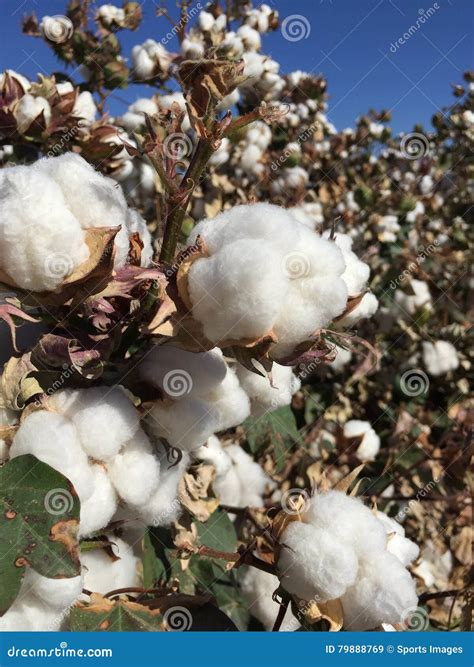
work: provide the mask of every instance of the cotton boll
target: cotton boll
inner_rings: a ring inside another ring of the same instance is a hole
[[[78,95],[72,111],[73,116],[84,120],[91,125],[95,120],[97,109],[92,94],[88,91],[83,91]]]
[[[149,413],[148,423],[156,436],[166,438],[171,445],[186,451],[190,451],[203,445],[210,436],[219,429],[218,415],[209,403],[202,399],[191,398],[174,402],[163,402],[159,401],[154,404]]]
[[[416,607],[418,600],[415,589],[415,584],[409,573],[395,556],[387,552],[379,555],[371,560],[365,561],[357,577],[356,583],[346,591],[341,600],[344,614],[344,625],[346,630],[357,631],[374,629],[382,623],[400,624],[405,612]]]
[[[206,396],[210,409],[214,414],[218,425],[216,430],[220,431],[237,426],[245,420],[250,414],[250,402],[247,395],[240,385],[236,373],[228,367],[226,375],[222,383]]]
[[[258,51],[261,46],[261,39],[259,33],[248,25],[242,25],[237,31],[237,37],[240,38],[243,43],[246,50],[249,51]]]
[[[46,605],[55,609],[60,610],[66,609],[80,596],[83,586],[83,572],[79,576],[68,578],[48,578],[41,575],[32,568],[27,568],[22,586],[30,593],[37,597]]]
[[[147,382],[163,390],[165,394],[176,400],[188,397],[205,395],[219,385],[225,378],[227,371],[227,367],[219,347],[205,353],[194,353],[172,346],[155,346],[143,359],[138,370],[140,377]]]
[[[378,300],[373,293],[367,291],[355,308],[338,321],[338,326],[348,328],[353,326],[363,319],[367,319],[374,315],[378,308],[379,303]]]
[[[194,451],[193,455],[196,459],[215,466],[217,476],[225,476],[232,467],[232,460],[227,452],[221,445],[219,439],[215,436],[211,436],[204,445]]]
[[[128,208],[123,194],[112,179],[105,177],[97,171],[80,156],[74,153],[66,153],[58,157],[46,158],[38,161],[32,168],[37,171],[49,176],[61,189],[69,210],[79,222],[83,229],[94,227],[115,227],[120,225],[121,229],[116,236],[115,245],[116,254],[115,265],[120,266],[124,264],[127,257],[129,247],[127,225]]]
[[[386,532],[383,525],[378,521],[369,508],[364,505],[360,499],[348,496],[342,492],[334,491],[330,491],[313,496],[304,520],[310,523],[315,527],[330,531],[334,538],[351,546],[359,558],[364,558],[385,551],[387,540]]]
[[[117,454],[122,446],[133,437],[139,427],[139,415],[133,404],[127,396],[122,388],[118,387],[98,387],[81,390],[73,409],[67,412],[76,428],[84,451],[90,456],[101,461],[109,461]]]
[[[423,354],[423,362],[428,372],[433,376],[440,376],[458,368],[459,364],[459,358],[455,347],[450,342],[439,340],[433,343],[426,341],[422,342]]]
[[[346,267],[341,279],[346,283],[349,296],[355,296],[364,291],[368,281],[370,273],[370,269],[368,265],[361,261],[351,249],[353,241],[349,236],[341,234],[336,234],[335,241],[336,245],[341,249]]]
[[[240,582],[240,589],[247,603],[247,608],[251,615],[258,619],[267,631],[271,631],[280,610],[280,606],[278,602],[273,601],[272,596],[279,586],[279,582],[278,577],[249,566]],[[289,607],[285,615],[279,631],[294,631],[299,627],[299,623],[293,615]]]
[[[219,147],[212,155],[209,161],[209,165],[216,167],[220,166],[226,163],[230,156],[229,149],[231,145],[229,140],[227,138],[223,138]],[[229,105],[232,106],[233,102]]]
[[[130,105],[127,111],[122,118],[123,123],[128,132],[133,132],[139,127],[145,125],[145,114],[152,116],[157,112],[157,106],[154,100],[147,98],[141,98]]]
[[[350,420],[344,425],[343,434],[346,439],[358,438],[362,438],[361,442],[356,451],[356,454],[359,459],[363,461],[373,461],[378,453],[380,448],[380,439],[375,431],[367,421],[355,420]]]
[[[292,368],[274,363],[271,370],[272,382],[265,376],[259,375],[239,365],[237,372],[239,380],[243,388],[251,399],[252,409],[252,413],[256,416],[261,415],[268,411],[290,404],[293,395],[299,388],[301,383],[293,373]]]
[[[255,144],[264,151],[270,144],[272,139],[272,133],[270,128],[267,124],[262,121],[256,121],[250,125],[246,135],[246,141],[249,144]]]
[[[182,511],[182,508],[178,498],[178,486],[189,462],[189,455],[184,452],[181,460],[175,465],[171,467],[164,454],[160,459],[161,469],[161,473],[159,486],[157,490],[145,504],[131,507],[132,511],[136,511],[136,516],[146,523],[149,526],[169,526],[178,519]]]
[[[412,294],[407,294],[400,289],[397,289],[394,296],[395,302],[403,312],[413,315],[421,308],[426,308],[431,309],[432,305],[432,301],[430,292],[427,282],[412,279],[410,282],[410,287]]]
[[[137,505],[145,503],[159,485],[160,464],[158,459],[153,453],[151,445],[145,433],[140,429],[133,439],[128,442],[107,467],[108,474],[111,481],[121,499],[127,503]]]
[[[162,44],[158,43],[152,39],[147,39],[143,44],[134,46],[132,50],[133,73],[138,80],[147,80],[157,76],[166,77],[171,63],[171,57]]]
[[[193,316],[203,324],[204,333],[212,342],[232,338],[248,338],[262,336],[271,329],[277,317],[280,306],[280,300],[284,300],[287,292],[287,280],[280,267],[279,257],[271,247],[253,243],[251,240],[244,239],[230,244],[212,257],[195,261],[189,271],[189,290],[193,308]],[[264,275],[260,270],[264,265],[265,269]]]
[[[108,525],[117,509],[118,500],[114,489],[105,469],[99,464],[91,465],[92,471],[93,493],[81,504],[79,530],[79,537],[86,537]]]
[[[82,448],[75,428],[65,417],[45,410],[32,412],[24,419],[15,435],[10,450],[10,460],[25,454],[31,454],[48,465],[54,468],[68,478],[73,485],[82,503],[90,497],[93,491],[93,484],[90,467],[87,458]]]
[[[51,109],[47,100],[42,97],[35,97],[28,93],[21,98],[16,108],[14,113],[17,123],[18,131],[22,134],[26,134],[31,125],[36,121],[40,122],[40,117],[43,119],[42,124],[48,125],[51,119]]]
[[[405,537],[405,530],[399,523],[382,512],[377,511],[376,516],[381,521],[385,528],[388,536],[387,551],[397,557],[400,562],[406,567],[417,558],[419,554],[419,547],[412,541]]]
[[[46,604],[30,593],[21,591],[19,595],[7,612],[0,619],[0,631],[5,632],[17,632],[32,631],[36,632],[51,631],[58,631],[63,620],[64,614]]]
[[[120,560],[113,561],[103,549],[92,549],[81,553],[81,562],[84,569],[84,588],[93,592],[104,594],[117,589],[135,587],[141,584],[138,574],[139,559],[134,555],[132,547],[121,539],[112,535],[110,539],[114,553]]]
[[[330,365],[331,369],[337,373],[341,372],[344,368],[350,361],[352,357],[352,352],[343,348],[339,346],[336,346],[336,356],[334,360]]]
[[[313,599],[323,602],[340,597],[356,580],[358,565],[356,554],[350,545],[338,541],[331,531],[317,528],[301,522],[291,522],[285,530],[281,538],[282,546],[277,565],[282,586],[289,592],[305,600]]]
[[[38,291],[55,290],[73,270],[88,258],[89,253],[80,224],[70,210],[58,185],[45,175],[36,171],[33,167],[20,167],[3,168],[0,172],[0,199],[2,206],[2,219],[0,223],[0,267],[15,280],[15,284],[24,289]]]
[[[15,71],[10,69],[6,69],[5,71],[0,73],[0,90],[4,87],[6,76],[4,75],[8,74],[16,83],[19,83],[25,93],[31,88],[31,83],[27,78]]]
[[[237,444],[232,444],[225,448],[226,453],[230,456],[233,462],[233,467],[240,482],[240,497],[239,506],[244,507],[250,506],[255,507],[261,507],[263,503],[263,496],[267,488],[269,489],[275,486],[274,482],[269,478],[259,464]]]

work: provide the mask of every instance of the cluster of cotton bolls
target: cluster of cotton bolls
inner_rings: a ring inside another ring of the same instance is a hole
[[[374,629],[384,623],[400,623],[405,612],[417,605],[415,584],[406,567],[418,556],[418,547],[404,536],[403,528],[399,524],[380,513],[375,514],[359,500],[336,490],[317,494],[311,498],[300,521],[292,521],[286,526],[279,540],[281,545],[277,565],[281,584],[289,593],[307,601],[313,599],[318,603],[339,599],[342,604],[345,630],[365,630]]]
[[[189,452],[203,445],[212,434],[238,425],[250,415],[250,403],[247,395],[240,385],[236,373],[227,365],[219,348],[215,348],[209,352],[197,353],[188,352],[171,346],[157,346],[140,363],[139,372],[141,379],[162,391],[164,400],[156,401],[149,413],[149,426],[157,436],[166,438],[172,446]]]
[[[351,239],[338,234],[335,241],[318,235],[299,222],[288,211],[270,204],[253,204],[235,207],[197,225],[190,236],[190,242],[194,243],[199,236],[205,243],[206,255],[195,260],[188,272],[188,289],[194,318],[201,323],[206,337],[213,342],[229,340],[251,340],[272,334],[277,340],[271,351],[275,360],[288,356],[298,344],[310,339],[318,329],[326,326],[345,311],[348,297],[363,294],[370,269],[351,251]],[[375,311],[372,297],[367,305],[363,300],[346,319],[351,324],[361,316],[367,316]]]
[[[261,507],[263,503],[263,496],[265,492],[273,489],[276,485],[266,474],[259,464],[237,444],[233,443],[223,446],[216,436],[211,436],[204,445],[194,451],[193,456],[196,460],[211,464],[215,467],[216,475],[213,484],[214,491],[218,496],[221,504],[236,507]]]
[[[236,166],[236,173],[250,178],[259,177],[265,172],[264,158],[264,154],[272,139],[272,134],[271,130],[267,124],[261,121],[257,121],[250,126],[234,155],[234,160],[233,162]]]
[[[380,439],[378,435],[372,427],[370,422],[359,420],[349,420],[344,424],[343,431],[343,435],[346,440],[360,439],[360,443],[355,451],[357,457],[362,461],[374,461],[380,449]]]
[[[115,267],[119,268],[126,263],[129,250],[129,234],[138,232],[144,244],[142,259],[143,266],[150,263],[152,255],[151,238],[145,222],[138,212],[129,208],[121,191],[112,180],[103,176],[77,154],[67,153],[59,157],[42,159],[30,166],[18,166],[2,169],[0,173],[0,197],[3,213],[0,223],[0,269],[11,278],[16,286],[34,291],[55,290],[78,267],[89,258],[90,251],[86,241],[86,230],[96,227],[122,226],[115,237]]]

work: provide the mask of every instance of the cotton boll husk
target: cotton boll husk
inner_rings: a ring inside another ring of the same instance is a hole
[[[81,553],[81,563],[84,569],[84,588],[91,591],[104,594],[116,589],[135,587],[141,584],[138,572],[139,559],[134,554],[131,546],[112,534],[109,538],[113,545],[114,554],[120,558],[114,562],[103,549],[93,549]]]
[[[45,410],[32,412],[24,419],[15,435],[10,450],[10,459],[26,454],[31,454],[48,465],[54,468],[68,478],[73,485],[82,503],[90,497],[93,491],[93,484],[91,470],[86,455],[82,449],[76,429],[65,417]]]
[[[250,414],[250,402],[246,393],[241,387],[236,374],[231,368],[227,368],[227,373],[222,383],[206,396],[206,398],[218,424],[217,430],[219,431],[234,427],[243,422]]]
[[[234,464],[233,468],[235,471],[240,482],[240,499],[239,506],[244,507],[248,506],[257,507],[262,506],[263,500],[263,495],[267,488],[270,489],[275,487],[275,483],[271,480],[258,463],[237,444],[232,444],[225,448],[226,453],[230,456]]]
[[[71,420],[76,428],[84,451],[93,458],[102,461],[109,461],[116,455],[124,444],[131,439],[138,429],[140,424],[139,415],[134,406],[121,387],[97,387],[80,390],[74,408],[69,411],[67,415]]]
[[[305,514],[304,520],[316,527],[330,531],[334,538],[351,546],[359,558],[364,558],[385,550],[387,542],[387,536],[383,525],[376,518],[369,508],[364,505],[360,499],[348,496],[344,493],[337,491],[329,491],[313,496],[308,510]]]
[[[106,467],[111,481],[121,499],[127,503],[136,505],[145,503],[159,485],[160,465],[159,460],[153,453],[151,444],[143,430],[141,428],[135,435],[122,449]]]
[[[423,362],[427,370],[431,375],[436,376],[442,375],[458,368],[459,364],[459,360],[456,349],[452,344],[446,341],[438,340],[433,343],[426,341],[422,342],[423,356]]]
[[[152,237],[148,229],[146,222],[136,210],[129,209],[127,219],[127,234],[138,233],[143,244],[143,248],[141,254],[141,266],[147,267],[151,264],[153,257],[153,248]]]
[[[84,240],[84,235],[79,223],[70,210],[58,185],[45,175],[30,167],[17,166],[0,170],[0,199],[2,206],[2,219],[0,223],[1,252],[0,257],[0,267],[15,280],[15,284],[24,289],[39,291],[55,290],[73,270],[88,258],[89,252]]]
[[[289,592],[305,600],[313,599],[323,602],[340,597],[356,580],[358,565],[356,554],[350,545],[339,541],[331,531],[322,529],[300,522],[290,522],[280,539],[282,546],[277,565],[282,586]]]
[[[172,467],[167,460],[166,455],[162,455],[160,460],[161,468],[160,482],[157,490],[145,504],[131,507],[132,512],[136,512],[136,516],[146,523],[149,526],[168,526],[178,519],[182,512],[182,508],[178,498],[178,488],[181,478],[184,473],[189,462],[189,456],[185,451],[180,461]]]
[[[389,537],[387,545],[387,551],[397,557],[400,562],[406,567],[417,558],[419,554],[419,547],[412,541],[405,537],[405,530],[399,523],[382,512],[377,511],[376,516],[383,524]]]
[[[355,325],[360,321],[371,317],[377,311],[379,303],[378,300],[373,293],[367,292],[362,298],[358,305],[344,317],[338,321],[338,327],[348,328]]]
[[[31,568],[27,568],[22,586],[29,592],[41,600],[44,604],[57,610],[62,610],[68,608],[81,594],[83,587],[83,573],[76,577],[55,579],[46,577],[41,575]]]
[[[278,577],[249,566],[244,575],[240,581],[240,588],[244,597],[247,602],[247,608],[251,615],[260,621],[267,631],[271,631],[280,610],[280,606],[278,602],[273,601],[272,596],[279,586],[279,582]],[[289,607],[283,619],[283,621],[280,631],[295,631],[300,625],[293,615]]]
[[[195,318],[203,324],[204,334],[211,340],[215,341],[232,338],[248,338],[262,336],[271,329],[277,317],[281,302],[285,299],[288,281],[281,269],[278,255],[271,247],[254,243],[250,240],[244,239],[230,244],[212,257],[195,261],[189,271],[189,292],[193,307],[192,311]],[[265,273],[261,272],[261,267],[265,267]]]
[[[251,371],[239,365],[237,370],[237,374],[242,387],[251,399],[252,413],[256,416],[262,415],[269,410],[273,410],[291,403],[292,396],[299,389],[301,384],[298,378],[294,375],[291,367],[281,365],[273,363],[271,371],[273,387],[268,378]]]
[[[207,352],[201,353],[190,352],[173,346],[154,346],[139,365],[139,374],[142,379],[159,388],[176,400],[193,396],[201,396],[207,394],[222,382],[226,376],[227,368],[220,349],[216,348]]]
[[[34,169],[50,176],[61,189],[70,211],[80,223],[82,229],[94,227],[114,227],[122,225],[115,239],[115,248],[116,252],[115,265],[120,267],[124,264],[127,257],[129,246],[127,226],[128,208],[123,194],[112,179],[105,177],[97,171],[87,162],[77,154],[69,152],[57,157],[41,159],[34,165]]]
[[[86,537],[108,525],[117,509],[118,503],[117,495],[105,469],[99,464],[92,464],[92,475],[93,491],[86,501],[81,503],[79,529],[79,537]]]
[[[415,584],[409,573],[396,557],[389,552],[378,554],[375,558],[364,561],[357,577],[356,583],[346,591],[341,600],[344,614],[344,626],[346,630],[357,631],[374,629],[382,623],[399,624],[405,611],[416,607],[418,600],[415,589]]]

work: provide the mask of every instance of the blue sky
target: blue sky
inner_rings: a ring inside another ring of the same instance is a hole
[[[416,0],[265,0],[279,11],[282,20],[299,21],[303,26],[304,37],[295,42],[285,39],[281,29],[264,37],[263,50],[280,62],[282,73],[298,69],[323,74],[328,80],[329,104],[328,117],[339,128],[352,125],[355,118],[370,108],[389,108],[393,110],[392,128],[396,131],[410,130],[416,121],[428,126],[432,114],[453,102],[449,84],[461,82],[463,70],[472,68],[474,11],[471,0]],[[0,0],[2,22],[0,48],[0,67],[17,69],[29,76],[59,68],[54,56],[42,41],[21,35],[19,26],[22,14],[35,11],[37,16],[63,14],[66,0]],[[143,0],[142,5],[145,19],[137,33],[123,32],[124,56],[128,55],[133,45],[149,37],[160,40],[169,29],[166,19],[154,16],[158,3],[153,0]],[[143,89],[131,87],[113,95],[110,101],[111,113],[122,114],[127,105],[143,94]],[[402,45],[393,46],[421,17],[429,15]],[[170,42],[167,48],[177,51],[177,42]],[[169,0],[168,5],[174,12],[174,0]],[[120,5],[119,0],[111,0],[113,4]]]

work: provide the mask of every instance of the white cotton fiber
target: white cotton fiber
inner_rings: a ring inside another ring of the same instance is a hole
[[[65,417],[45,410],[41,410],[32,413],[25,418],[15,435],[10,451],[10,459],[26,454],[30,454],[59,471],[71,481],[81,501],[86,501],[91,495],[93,491],[93,484],[91,472],[87,457],[82,449],[77,433],[74,427]]]
[[[142,505],[132,506],[131,509],[136,512],[136,516],[149,526],[169,526],[181,515],[182,508],[178,498],[178,486],[181,478],[184,473],[189,462],[189,456],[184,452],[181,460],[176,465],[172,466],[167,460],[165,455],[162,455],[160,461],[161,469],[160,482],[158,488],[147,502]]]
[[[135,587],[140,585],[138,570],[139,559],[134,555],[132,547],[123,540],[113,535],[109,535],[114,555],[120,558],[114,562],[103,549],[94,549],[81,552],[81,561],[84,571],[84,588],[90,591],[104,594],[117,589]]]
[[[378,554],[372,559],[364,562],[358,574],[356,583],[346,591],[341,600],[343,606],[345,630],[356,631],[375,629],[382,623],[396,624],[401,622],[404,613],[416,607],[418,600],[415,589],[415,584],[409,573],[395,556],[389,553]]]
[[[59,186],[45,175],[28,167],[19,166],[2,169],[0,173],[0,200],[2,211],[2,218],[0,222],[0,268],[12,278],[19,287],[36,291],[53,290],[71,273],[74,268],[86,260],[89,254],[80,224],[70,210]]]
[[[232,460],[224,447],[223,449],[218,438],[214,435],[209,438],[205,444],[193,452],[193,457],[203,462],[214,465],[217,477],[222,477],[226,475],[232,467]]]
[[[22,586],[27,591],[33,594],[45,604],[60,611],[69,607],[81,594],[83,587],[83,573],[78,576],[70,578],[48,578],[41,575],[31,568],[27,568]]]
[[[145,125],[145,113],[152,116],[158,111],[157,106],[154,100],[147,98],[141,98],[130,105],[127,111],[122,117],[123,123],[127,131],[131,132],[135,130],[140,126]]]
[[[76,401],[67,413],[77,430],[84,451],[91,457],[100,461],[109,461],[117,454],[122,446],[133,437],[139,427],[139,415],[133,404],[121,387],[99,387],[80,390]]]
[[[200,353],[194,353],[172,346],[154,346],[141,362],[138,369],[140,377],[147,382],[163,390],[166,395],[176,400],[187,397],[204,395],[211,391],[224,380],[227,370],[226,364],[219,348],[215,348],[211,351]]]
[[[48,632],[58,631],[67,611],[59,611],[47,605],[31,593],[25,592],[23,586],[18,596],[11,607],[8,610],[0,619],[0,631],[5,632],[22,632],[26,631],[39,632],[50,631]]]
[[[361,461],[373,461],[380,450],[380,438],[371,426],[370,422],[358,420],[350,420],[344,424],[343,434],[346,439],[361,438],[361,442],[356,451],[356,454]]]
[[[413,562],[419,555],[419,547],[412,541],[405,537],[405,530],[399,523],[382,512],[378,511],[376,515],[379,520],[384,526],[388,536],[387,551],[397,557],[400,562],[405,566]]]
[[[263,496],[266,490],[274,488],[275,484],[268,476],[257,462],[237,444],[232,444],[225,448],[225,452],[229,455],[233,463],[233,468],[240,483],[240,497],[238,505],[242,507],[250,506],[255,507],[261,507],[263,503]]]
[[[215,432],[219,430],[218,416],[209,403],[201,399],[190,398],[186,400],[165,402],[159,401],[155,402],[148,415],[148,423],[156,436],[166,438],[170,445],[188,451],[200,447]]]
[[[153,453],[151,444],[141,428],[135,435],[110,462],[107,466],[108,475],[120,498],[128,504],[144,504],[158,487],[160,471],[160,464],[157,456]]]
[[[348,496],[342,492],[334,491],[314,495],[304,519],[317,528],[322,528],[331,532],[335,539],[348,544],[352,546],[358,557],[365,557],[374,553],[384,551],[386,547],[387,537],[384,526],[378,521],[369,508],[364,505],[360,499]]]
[[[426,282],[412,279],[409,284],[410,293],[408,294],[400,289],[396,289],[394,296],[395,302],[403,314],[413,315],[422,308],[426,308],[430,309],[432,305],[432,300],[428,284]]]
[[[285,299],[289,282],[281,269],[279,255],[275,253],[272,247],[256,243],[249,239],[242,239],[226,245],[221,251],[212,257],[195,261],[189,272],[189,291],[193,307],[193,316],[203,324],[204,334],[213,341],[257,337],[269,331],[275,323],[281,306],[280,301]]]
[[[99,464],[92,465],[92,473],[93,491],[91,495],[85,502],[81,503],[79,533],[80,537],[90,536],[94,532],[104,528],[108,525],[116,511],[118,503],[117,495],[105,469]]]
[[[251,615],[258,619],[267,631],[271,631],[277,618],[280,607],[279,603],[273,601],[272,596],[279,586],[279,581],[277,577],[273,575],[252,567],[248,567],[244,575],[240,581],[240,589],[247,603],[247,608]],[[280,631],[295,631],[300,625],[293,615],[290,608],[287,609]]]
[[[190,243],[194,243],[199,234],[204,241],[211,256],[196,260],[190,268],[188,282],[194,317],[202,323],[205,335],[211,340],[256,338],[273,331],[279,339],[279,345],[273,349],[281,356],[286,356],[296,345],[312,336],[317,329],[327,325],[345,310],[348,290],[343,276],[348,272],[343,254],[333,241],[321,237],[296,220],[291,213],[277,206],[262,203],[235,207],[218,215],[212,220],[204,220],[197,224],[190,236]],[[354,276],[349,282],[368,278],[368,267],[357,259],[350,249],[346,253],[354,264]]]
[[[255,416],[259,416],[268,411],[274,410],[283,406],[290,405],[293,394],[299,389],[301,384],[298,378],[294,375],[291,367],[281,365],[273,363],[271,371],[271,380],[265,375],[263,376],[251,371],[240,365],[237,367],[237,374],[242,387],[248,395],[251,401],[252,413]]]
[[[294,521],[290,523],[282,534],[280,541],[282,545],[277,566],[282,585],[288,592],[306,600],[312,599],[322,602],[338,598],[355,582],[358,566],[358,562],[355,552],[349,544],[338,541],[332,531],[315,527],[309,524]]]
[[[459,358],[455,347],[450,342],[439,340],[432,343],[428,341],[423,341],[422,345],[423,351],[423,362],[428,372],[433,376],[443,375],[458,368],[459,364]]]
[[[348,328],[354,326],[360,321],[372,317],[378,309],[379,302],[375,295],[370,292],[366,292],[358,304],[358,305],[345,316],[338,321],[338,328],[343,327]]]
[[[205,396],[205,400],[208,402],[209,408],[213,415],[217,423],[217,431],[225,430],[236,426],[242,423],[250,414],[250,402],[246,393],[240,385],[235,371],[228,367],[224,380],[214,389]]]
[[[42,126],[47,126],[51,119],[51,108],[47,100],[42,97],[36,97],[28,93],[20,99],[14,111],[14,115],[17,122],[18,131],[22,134],[26,133],[36,120]],[[33,130],[38,129],[33,126]],[[40,123],[41,116],[43,119]]]

